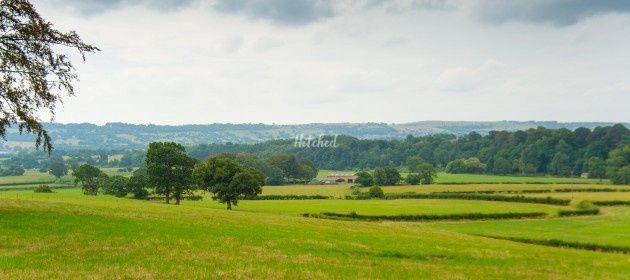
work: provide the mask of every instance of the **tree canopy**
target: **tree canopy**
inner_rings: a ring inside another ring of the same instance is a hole
[[[183,194],[192,189],[192,173],[196,160],[188,156],[185,152],[185,148],[180,144],[173,142],[152,142],[149,146],[146,156],[146,161],[148,181],[151,185],[155,187],[155,192],[159,194],[165,194],[165,203],[169,203],[172,195],[175,199],[177,204],[179,204]]]
[[[100,184],[104,181],[102,179],[107,176],[98,168],[88,164],[84,164],[73,170],[72,175],[75,179],[75,185],[81,183],[84,193],[90,195],[97,195]]]
[[[85,53],[97,52],[98,48],[83,42],[75,31],[63,32],[55,29],[52,23],[41,17],[30,2],[26,0],[1,0],[0,5],[0,136],[5,137],[7,127],[13,124],[17,124],[20,132],[32,133],[36,135],[35,143],[36,147],[43,146],[44,151],[52,151],[52,143],[51,138],[38,119],[37,114],[42,110],[46,110],[54,116],[56,105],[61,102],[63,95],[74,95],[73,82],[79,79],[68,56],[58,52],[63,47],[77,50],[85,61]]]
[[[233,160],[228,158],[212,157],[206,161],[195,165],[194,174],[195,182],[205,190],[213,193],[218,200],[227,204],[227,209],[231,211],[232,205],[238,205],[238,200],[239,196],[255,196],[262,192],[262,187],[265,182],[265,175],[253,168],[243,167]]]

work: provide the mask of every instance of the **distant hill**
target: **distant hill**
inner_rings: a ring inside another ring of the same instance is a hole
[[[421,121],[412,123],[398,124],[374,123],[335,123],[331,124],[319,123],[294,125],[238,124],[176,125],[140,125],[120,123],[108,123],[102,126],[87,123],[75,124],[45,123],[46,127],[53,139],[55,147],[61,149],[144,149],[151,141],[173,141],[188,145],[215,143],[255,143],[275,139],[291,139],[301,134],[308,136],[329,135],[350,135],[358,138],[377,139],[384,139],[403,138],[408,135],[421,136],[433,134],[446,134],[463,135],[474,131],[484,135],[493,130],[524,130],[541,126],[548,128],[566,128],[572,130],[579,127],[593,128],[599,126],[608,126],[615,123],[597,122],[579,122],[565,123],[549,121],[542,122],[534,121],[508,121],[486,122],[464,121]],[[16,128],[8,129],[7,141],[0,142],[0,150],[5,151],[33,147],[33,135],[20,135]],[[623,123],[627,128],[629,123]]]

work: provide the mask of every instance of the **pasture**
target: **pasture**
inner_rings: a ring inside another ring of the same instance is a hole
[[[573,199],[570,206],[510,202],[446,199],[342,200],[349,192],[349,185],[318,186],[314,185],[264,187],[262,195],[327,195],[335,198],[318,200],[241,200],[234,211],[225,210],[225,205],[211,199],[211,194],[203,194],[204,199],[199,201],[184,200],[181,205],[167,205],[157,201],[143,201],[102,195],[85,197],[78,188],[56,189],[54,193],[35,193],[31,190],[0,190],[0,274],[8,278],[28,279],[77,278],[107,279],[112,278],[154,279],[159,278],[185,279],[210,277],[217,278],[281,278],[304,279],[358,278],[531,279],[587,279],[591,278],[624,279],[630,274],[630,254],[598,251],[599,247],[630,248],[630,207],[601,207],[600,215],[561,217],[556,215],[559,210],[575,209],[580,200],[630,200],[630,192],[578,192],[522,193],[518,195]],[[547,217],[530,219],[437,221],[427,222],[333,220],[301,217],[303,213],[345,213],[354,212],[365,215],[439,215],[477,213],[494,214],[543,212]],[[468,184],[462,185],[396,186],[382,187],[386,193],[416,192],[421,193],[469,191],[507,191],[573,189],[623,189],[629,186],[566,184]],[[595,245],[595,250],[541,245],[505,240],[499,238],[533,238],[544,241],[553,240]],[[110,174],[125,174],[109,169]]]
[[[508,176],[498,175],[476,174],[454,174],[443,172],[438,172],[438,175],[434,183],[441,184],[521,184],[601,184],[609,184],[608,180],[591,179],[542,176]],[[324,178],[333,173],[353,173],[356,171],[346,170],[342,171],[328,170],[319,170],[317,178]],[[401,172],[402,178],[406,177],[409,173]]]

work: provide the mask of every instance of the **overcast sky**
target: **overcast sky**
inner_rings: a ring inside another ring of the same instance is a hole
[[[546,120],[569,121],[630,121],[630,1],[601,0],[591,1],[516,0],[512,1],[397,1],[235,0],[34,0],[41,14],[63,30],[75,30],[88,42],[100,47],[102,52],[88,56],[86,63],[74,60],[81,80],[76,87],[77,95],[69,98],[59,107],[55,122],[116,122],[170,124],[210,123],[271,123],[282,124],[324,122],[410,122],[422,120]]]

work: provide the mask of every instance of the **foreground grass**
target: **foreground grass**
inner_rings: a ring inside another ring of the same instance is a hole
[[[432,185],[417,185],[415,186],[409,185],[389,186],[381,187],[385,193],[395,193],[412,192],[423,193],[455,191],[472,191],[495,190],[503,191],[510,190],[518,191],[521,190],[537,190],[562,189],[569,188],[576,189],[609,188],[623,188],[630,189],[628,186],[600,185],[570,184],[521,184],[514,185],[510,184],[506,185],[498,184],[477,184],[455,185],[448,185],[434,184]],[[265,186],[263,189],[263,195],[322,195],[337,197],[343,197],[350,194],[350,185],[346,184],[344,185],[298,185],[276,186]],[[548,194],[539,194],[546,198]],[[366,192],[369,188],[363,188]]]
[[[0,275],[7,279],[90,278],[104,279],[117,278],[149,279],[156,278],[290,278],[294,279],[333,278],[453,278],[566,279],[595,278],[624,279],[630,272],[630,258],[624,255],[528,245],[468,235],[435,227],[431,224],[347,222],[303,218],[299,216],[224,210],[183,205],[177,206],[109,197],[85,197],[65,190],[51,195],[65,196],[62,202],[43,195],[14,199],[0,198]]]
[[[545,239],[557,239],[561,240],[605,245],[630,247],[630,207],[601,207],[602,214],[598,216],[591,216],[557,219],[525,220],[495,221],[484,221],[453,223],[432,224],[431,227],[445,229],[465,233],[494,236],[528,238]]]

